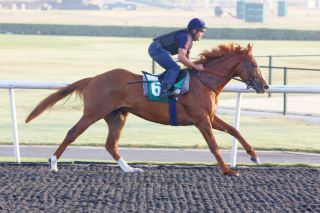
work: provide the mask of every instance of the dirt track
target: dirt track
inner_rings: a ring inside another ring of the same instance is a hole
[[[229,177],[221,175],[216,166],[181,166],[175,165],[169,166],[155,165],[151,166],[139,165],[146,172],[142,173],[124,173],[112,164],[83,163],[71,164],[59,164],[60,171],[56,173],[48,173],[49,164],[33,163],[25,163],[18,165],[11,163],[0,163],[0,212],[320,212],[320,168],[259,167],[239,168],[240,177]]]

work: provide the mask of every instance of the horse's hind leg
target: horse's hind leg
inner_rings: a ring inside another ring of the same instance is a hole
[[[213,128],[218,130],[223,131],[235,137],[240,143],[246,151],[251,157],[251,160],[255,163],[260,164],[259,160],[252,146],[245,140],[237,129],[221,120],[219,117],[215,116],[213,123],[212,121],[212,126]]]
[[[57,161],[61,156],[63,152],[64,152],[68,145],[70,145],[78,136],[84,132],[87,128],[98,120],[100,120],[98,118],[86,115],[83,115],[76,125],[71,128],[68,132],[65,138],[58,148],[54,154],[50,159],[51,165],[51,171],[58,171],[57,166]]]
[[[130,113],[119,110],[116,110],[111,113],[104,118],[108,125],[109,131],[107,139],[105,146],[106,149],[112,156],[117,162],[117,163],[121,168],[123,171],[127,172],[131,172],[142,171],[141,169],[137,168],[130,167],[124,160],[124,159],[120,157],[118,150],[118,145],[120,136],[128,115]]]

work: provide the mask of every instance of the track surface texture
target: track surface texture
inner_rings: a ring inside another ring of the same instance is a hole
[[[118,212],[233,212],[320,212],[320,168],[284,167],[242,167],[238,168],[240,176],[225,176],[221,174],[216,166],[150,165],[131,165],[144,169],[144,173],[123,173],[115,164],[78,162],[74,163],[59,163],[59,173],[48,172],[49,165],[44,163],[23,163],[19,165],[14,163],[0,163],[0,212]]]

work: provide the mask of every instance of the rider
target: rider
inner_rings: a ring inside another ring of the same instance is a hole
[[[192,47],[193,41],[199,41],[203,36],[207,28],[205,22],[198,18],[194,18],[189,21],[186,29],[183,29],[168,33],[155,38],[153,40],[149,47],[148,52],[152,59],[154,60],[162,67],[166,70],[162,75],[161,88],[161,96],[165,97],[169,96],[173,94],[172,88],[177,78],[180,71],[180,67],[173,59],[170,55],[174,55],[178,54],[178,61],[187,67],[193,69],[203,71],[204,69],[202,65],[193,63],[189,58],[190,51]]]

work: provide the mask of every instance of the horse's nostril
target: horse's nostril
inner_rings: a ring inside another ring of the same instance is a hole
[[[266,91],[267,89],[268,91],[269,87],[268,85],[264,85],[263,87]]]

